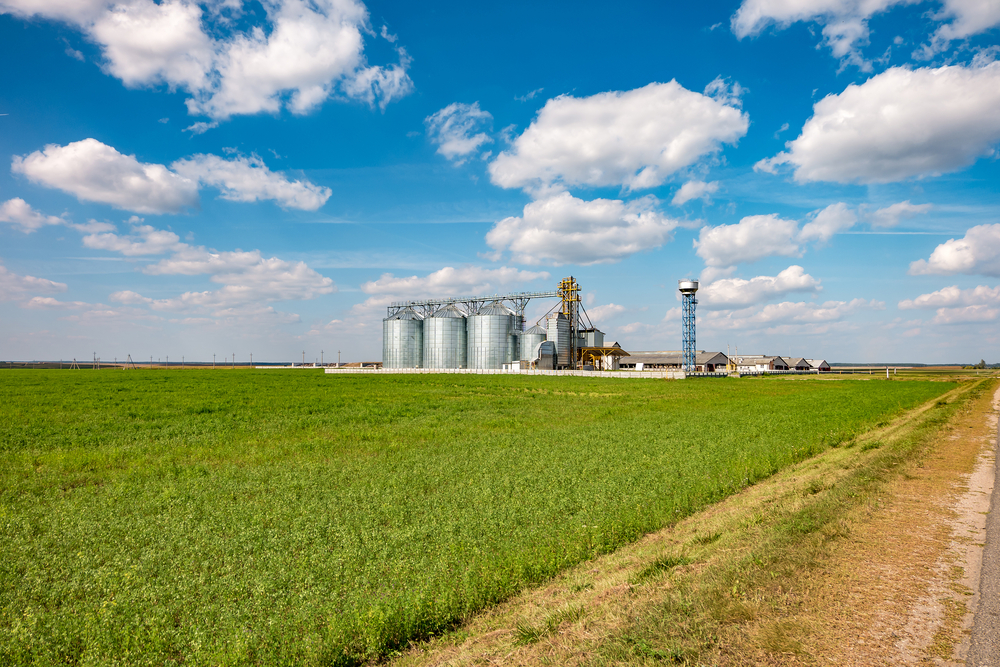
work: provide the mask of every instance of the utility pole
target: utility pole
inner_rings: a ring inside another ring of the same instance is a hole
[[[338,368],[340,367],[341,363],[341,352],[342,351],[338,350]]]
[[[252,353],[251,351],[250,356],[250,367],[253,368]]]
[[[302,351],[302,364],[303,368],[305,364],[304,357],[304,351]]]
[[[325,365],[324,356],[324,352],[325,351],[321,350],[321,359],[320,361],[321,365]]]
[[[213,369],[215,369],[216,365],[216,355],[217,354],[213,353]]]

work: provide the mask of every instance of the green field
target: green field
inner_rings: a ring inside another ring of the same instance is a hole
[[[715,379],[675,381],[456,375],[330,376],[308,371],[0,371],[0,664],[349,664],[386,655],[415,638],[441,632],[472,613],[582,560],[618,547],[880,422],[952,388],[953,383],[854,379]]]

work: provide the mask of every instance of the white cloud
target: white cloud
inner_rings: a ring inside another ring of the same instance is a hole
[[[685,183],[673,197],[671,204],[675,206],[680,206],[693,199],[701,198],[706,201],[710,201],[712,195],[717,191],[719,186],[718,182],[714,182],[706,183],[702,181],[692,180]]]
[[[563,263],[589,264],[615,262],[637,252],[657,247],[669,240],[679,221],[664,215],[657,210],[658,200],[650,196],[631,201],[600,199],[584,201],[564,192],[528,204],[524,208],[522,217],[508,217],[496,223],[486,236],[487,243],[497,251],[510,250],[515,261],[526,264]]]
[[[225,273],[218,273],[211,276],[211,281],[224,285],[219,289],[213,290],[185,292],[177,297],[162,299],[152,299],[129,290],[116,292],[110,296],[111,301],[127,305],[143,304],[156,311],[186,312],[205,312],[217,317],[246,317],[253,314],[268,314],[277,312],[263,304],[276,301],[307,300],[336,291],[332,280],[321,275],[302,262],[290,262],[274,257],[268,259],[260,258],[255,264]]]
[[[63,292],[68,289],[66,284],[32,276],[16,274],[8,270],[4,265],[0,263],[0,301],[20,300],[32,294],[49,294]]]
[[[249,251],[210,251],[203,247],[194,247],[182,243],[171,256],[144,268],[143,272],[152,275],[194,275],[212,273],[230,273],[234,271],[247,270],[261,262],[263,258],[259,250]]]
[[[383,274],[378,280],[367,282],[361,285],[361,290],[367,294],[376,295],[392,295],[394,299],[440,298],[465,296],[488,293],[509,285],[549,279],[549,272],[535,272],[506,267],[491,269],[474,266],[460,268],[446,267],[425,276],[397,277],[390,273]]]
[[[717,280],[701,288],[698,295],[700,303],[711,309],[744,307],[764,302],[794,292],[816,292],[821,290],[820,281],[805,273],[801,266],[792,265],[775,276],[758,276],[748,280],[737,278],[729,278]]]
[[[916,215],[925,213],[933,207],[932,204],[927,204],[913,205],[908,199],[877,210],[871,213],[869,216],[871,226],[875,228],[888,228],[897,226],[902,219],[909,219]]]
[[[929,176],[962,169],[984,155],[993,155],[1000,135],[1000,63],[993,63],[982,67],[952,66],[911,70],[900,67],[891,68],[860,85],[851,85],[839,95],[829,95],[814,105],[814,115],[806,123],[799,137],[787,144],[788,150],[756,164],[755,169],[773,173],[778,165],[793,164],[795,181],[818,181],[884,183]]]
[[[196,122],[181,131],[187,132],[190,131],[194,135],[199,135],[216,128],[220,124],[217,122],[206,122],[202,121],[200,122]]]
[[[916,57],[929,58],[947,49],[951,41],[961,39],[984,32],[1000,23],[1000,3],[995,0],[943,0],[943,9],[932,18],[938,21],[952,20],[938,27],[932,36],[931,41],[912,54]]]
[[[799,233],[799,240],[804,242],[813,241],[825,243],[836,234],[851,228],[858,220],[857,215],[843,203],[837,203],[829,206],[818,212],[812,220],[804,225]]]
[[[412,82],[406,72],[411,58],[386,30],[381,35],[395,48],[400,62],[386,66],[369,66],[365,58],[364,35],[376,36],[371,28],[366,7],[358,0],[278,0],[263,3],[266,20],[255,20],[253,14],[241,14],[239,3],[209,3],[204,9],[192,0],[120,0],[76,1],[62,0],[0,0],[0,12],[47,18],[70,23],[101,47],[105,70],[128,86],[164,85],[189,91],[188,111],[220,120],[236,114],[275,113],[284,107],[295,113],[307,113],[332,96],[357,100],[382,107],[412,90]],[[234,30],[234,22],[223,8],[251,22],[244,31]]]
[[[449,160],[455,161],[459,164],[463,163],[466,157],[475,152],[484,144],[493,141],[483,130],[492,123],[492,115],[480,109],[477,101],[471,104],[453,103],[426,118],[427,133],[431,142],[438,145],[437,152]]]
[[[744,0],[731,19],[731,30],[740,39],[758,34],[768,27],[773,26],[783,29],[797,22],[815,22],[822,26],[823,40],[834,56],[868,71],[871,67],[860,54],[860,47],[867,45],[869,36],[868,19],[896,5],[913,3],[919,0]]]
[[[928,259],[915,261],[910,264],[909,273],[913,275],[947,275],[959,273],[993,276],[1000,276],[1000,224],[986,224],[970,228],[962,239],[951,239],[937,246]]]
[[[114,231],[96,231],[83,237],[83,245],[88,248],[112,251],[127,256],[157,255],[180,249],[186,244],[181,243],[178,235],[170,231],[157,229],[149,225],[139,225],[137,219],[132,228],[132,233],[127,235],[120,235]]]
[[[831,330],[829,325],[840,322],[849,316],[863,310],[884,310],[884,302],[857,298],[850,301],[830,301],[820,304],[805,302],[785,302],[767,305],[759,310],[753,307],[734,311],[708,311],[703,321],[707,329],[752,331],[757,330],[773,330],[780,329],[784,332],[820,333]]]
[[[618,304],[610,303],[586,308],[586,311],[595,326],[600,327],[602,322],[613,319],[627,311],[626,307]]]
[[[14,156],[11,169],[14,173],[23,174],[34,182],[71,193],[83,200],[109,204],[117,208],[143,213],[175,213],[198,204],[197,184],[172,172],[162,165],[141,163],[132,155],[123,155],[113,148],[90,138],[63,146],[51,144],[26,156]]]
[[[911,300],[903,300],[899,302],[898,309],[903,310],[965,306],[978,306],[985,305],[1000,306],[1000,286],[994,287],[981,285],[970,289],[961,289],[956,286],[950,286],[934,292],[921,295]]]
[[[938,309],[935,316],[931,321],[932,324],[958,324],[991,322],[997,320],[1000,313],[1000,308],[983,305],[970,306],[954,308],[942,308]]]
[[[163,165],[141,163],[133,156],[127,156],[93,138],[65,145],[47,145],[44,150],[13,158],[12,171],[26,176],[33,181],[74,194],[80,199],[110,204],[118,208],[143,213],[175,213],[198,204],[198,183],[220,188],[223,198],[243,202],[274,200],[282,207],[315,210],[322,206],[331,195],[331,189],[300,180],[290,181],[284,175],[270,171],[258,156],[238,157],[228,160],[212,155],[200,154],[174,162],[169,169]]]
[[[21,304],[21,308],[36,310],[72,310],[90,307],[89,303],[77,301],[68,302],[64,301],[60,301],[51,297],[40,297],[36,296]]]
[[[170,164],[171,168],[182,177],[218,188],[222,191],[222,197],[231,201],[252,202],[263,200],[275,200],[281,207],[315,211],[326,203],[331,194],[331,190],[305,181],[289,181],[284,175],[270,171],[259,156],[237,157],[229,161],[214,155],[199,154]]]
[[[652,83],[636,90],[608,92],[584,98],[562,95],[548,101],[531,124],[514,142],[510,150],[501,152],[489,166],[492,182],[504,188],[530,188],[622,185],[633,190],[659,186],[668,176],[706,156],[718,152],[724,143],[735,144],[747,131],[749,118],[737,108],[684,88],[675,81],[667,83]]]
[[[734,225],[706,226],[701,229],[698,239],[693,242],[697,253],[709,267],[727,267],[742,263],[751,263],[770,256],[781,256],[792,257],[799,256],[801,252],[797,239],[798,233],[798,225],[796,221],[783,219],[774,214],[744,217],[740,222]]]
[[[26,234],[31,233],[45,226],[66,224],[66,219],[55,216],[47,216],[36,211],[22,199],[14,198],[0,204],[0,222],[10,223]]]

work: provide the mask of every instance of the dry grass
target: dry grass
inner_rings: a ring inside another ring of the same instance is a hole
[[[843,447],[831,449],[673,526],[608,555],[569,570],[546,585],[477,616],[457,631],[412,649],[395,660],[396,665],[545,665],[666,664],[745,665],[865,665],[904,664],[933,656],[950,657],[961,637],[967,591],[960,588],[960,572],[940,566],[951,540],[948,509],[991,431],[985,419],[996,382],[968,383]]]

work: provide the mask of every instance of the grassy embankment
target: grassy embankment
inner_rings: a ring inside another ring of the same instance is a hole
[[[827,448],[842,442],[954,386],[938,382],[727,380],[676,382],[461,376],[333,377],[303,372],[38,372],[0,376],[0,656],[6,664],[95,663],[344,664],[372,658],[453,626],[456,622],[576,563],[624,545]]]

